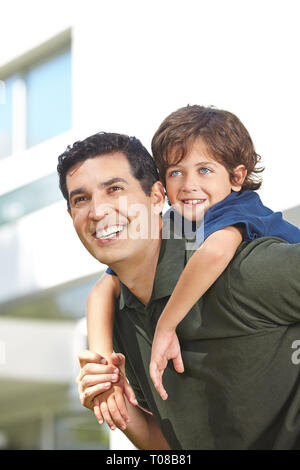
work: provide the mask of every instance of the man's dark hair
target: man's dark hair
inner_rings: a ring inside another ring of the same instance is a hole
[[[170,114],[161,124],[152,139],[152,154],[159,171],[161,181],[165,185],[165,176],[167,168],[171,165],[176,165],[187,155],[196,139],[200,138],[204,141],[211,156],[224,166],[228,171],[232,182],[234,182],[234,168],[241,164],[246,165],[247,175],[241,189],[258,190],[261,185],[261,179],[257,175],[265,169],[258,166],[261,158],[256,152],[250,136],[247,130],[240,120],[232,113],[212,107],[207,107],[196,105],[188,105]]]
[[[126,157],[129,163],[131,170],[133,176],[139,181],[142,188],[146,195],[150,197],[152,185],[159,179],[157,169],[152,157],[146,149],[137,138],[121,134],[113,133],[100,132],[89,137],[82,141],[77,141],[72,146],[68,146],[65,152],[58,157],[58,164],[57,169],[59,177],[59,187],[70,209],[68,193],[66,182],[66,176],[69,169],[77,163],[92,158],[111,153],[122,152]]]

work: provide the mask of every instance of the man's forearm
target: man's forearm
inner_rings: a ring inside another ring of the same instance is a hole
[[[126,403],[130,420],[124,433],[133,444],[140,450],[169,450],[170,448],[161,431],[154,417],[137,406],[132,406],[126,399]]]

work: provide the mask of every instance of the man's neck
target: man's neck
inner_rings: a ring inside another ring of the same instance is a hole
[[[161,246],[161,238],[157,239],[151,239],[147,244],[147,249],[140,253],[130,261],[126,259],[126,262],[110,267],[115,271],[119,278],[119,279],[132,293],[136,297],[145,305],[149,302],[152,293],[155,274]]]

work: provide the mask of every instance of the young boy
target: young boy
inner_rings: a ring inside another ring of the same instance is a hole
[[[152,153],[171,205],[186,219],[193,221],[201,221],[204,213],[204,235],[202,240],[197,231],[197,240],[199,248],[191,257],[178,281],[173,293],[159,319],[154,336],[150,366],[150,374],[156,389],[163,399],[167,399],[167,394],[162,384],[162,375],[169,359],[173,360],[174,368],[178,373],[184,370],[176,328],[196,302],[211,286],[225,269],[233,257],[237,248],[242,241],[250,241],[261,236],[277,236],[291,243],[300,243],[300,230],[282,219],[281,213],[275,213],[263,206],[255,191],[262,185],[257,175],[264,169],[256,167],[260,159],[256,153],[251,139],[246,129],[236,116],[226,111],[198,106],[187,106],[176,111],[165,119],[155,134],[152,141]],[[109,362],[113,351],[112,338],[114,303],[119,294],[119,285],[116,276],[106,274],[96,285],[89,296],[87,307],[88,333],[90,349],[102,354]],[[99,401],[105,400],[112,393],[116,404],[124,416],[123,392],[130,396],[126,380],[123,376],[120,381],[110,390],[95,400],[95,413],[100,422],[103,422]],[[108,268],[107,273],[115,274]]]

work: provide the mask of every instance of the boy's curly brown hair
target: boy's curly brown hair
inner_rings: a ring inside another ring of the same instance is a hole
[[[165,187],[165,176],[168,166],[178,164],[188,153],[195,139],[201,137],[205,143],[211,157],[223,165],[228,171],[232,182],[234,182],[234,168],[242,163],[247,168],[247,175],[241,189],[258,190],[263,182],[258,176],[265,168],[258,166],[261,158],[255,151],[252,140],[247,130],[239,119],[232,113],[212,107],[207,107],[196,105],[188,105],[170,114],[161,124],[152,139],[152,154],[159,171],[160,178]]]

